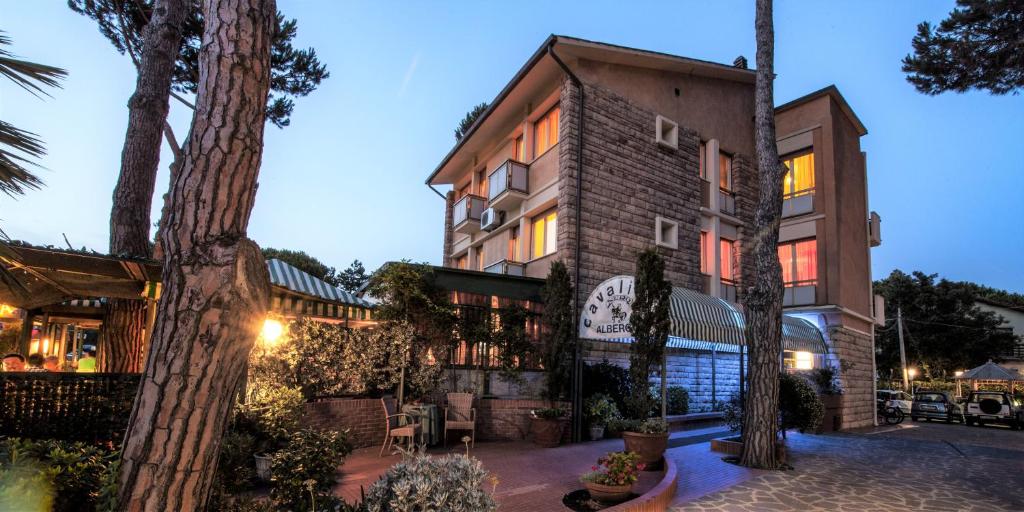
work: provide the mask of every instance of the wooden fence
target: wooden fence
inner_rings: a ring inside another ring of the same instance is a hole
[[[48,438],[95,443],[120,443],[125,433],[140,379],[140,374],[19,372],[15,373],[0,373],[0,435],[35,439]]]

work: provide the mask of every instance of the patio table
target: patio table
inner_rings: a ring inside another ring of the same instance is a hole
[[[405,404],[402,408],[402,412],[408,414],[421,424],[421,442],[430,445],[440,444],[442,432],[441,418],[438,407],[433,404]]]

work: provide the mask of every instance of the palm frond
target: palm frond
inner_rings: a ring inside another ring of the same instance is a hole
[[[7,244],[9,239],[4,231],[0,228],[0,285],[4,285],[16,293],[24,293],[28,292],[27,288],[19,281],[15,275],[8,270],[5,260],[10,261],[16,261],[17,255]]]
[[[60,81],[67,76],[67,71],[60,68],[18,59],[10,52],[1,47],[11,45],[11,40],[4,31],[0,31],[0,74],[37,97],[41,94],[50,96],[42,87],[61,87]]]
[[[38,189],[42,184],[41,180],[25,167],[27,166],[39,166],[29,158],[37,158],[45,154],[45,149],[42,143],[35,134],[17,128],[4,121],[0,121],[0,191],[10,196],[23,194],[26,189]],[[20,151],[21,155],[12,151]]]

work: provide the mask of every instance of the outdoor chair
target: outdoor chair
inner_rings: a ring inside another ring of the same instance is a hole
[[[411,448],[415,446],[415,438],[420,434],[421,424],[413,422],[412,416],[404,413],[398,413],[395,408],[396,402],[382,398],[381,401],[385,416],[386,433],[383,445],[379,456],[381,456],[393,445],[395,437],[402,438],[407,438]],[[405,425],[400,425],[399,419],[403,417],[407,420]]]
[[[472,406],[474,394],[470,393],[448,393],[444,416],[445,423],[444,430],[444,442],[447,446],[447,435],[449,430],[468,430],[471,434],[471,443],[475,448],[475,430],[476,410]]]

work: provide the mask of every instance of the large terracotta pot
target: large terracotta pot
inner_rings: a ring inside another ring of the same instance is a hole
[[[669,437],[668,433],[656,434],[647,434],[627,431],[622,433],[626,452],[636,452],[640,457],[640,462],[648,465],[656,463],[660,461],[667,447],[667,442]]]
[[[607,503],[617,503],[627,500],[632,494],[632,484],[618,485],[607,485],[590,482],[583,482],[591,497],[596,500]]]
[[[554,419],[548,419],[531,417],[531,431],[533,442],[539,446],[546,447],[554,447],[560,444],[566,421],[564,418]]]

